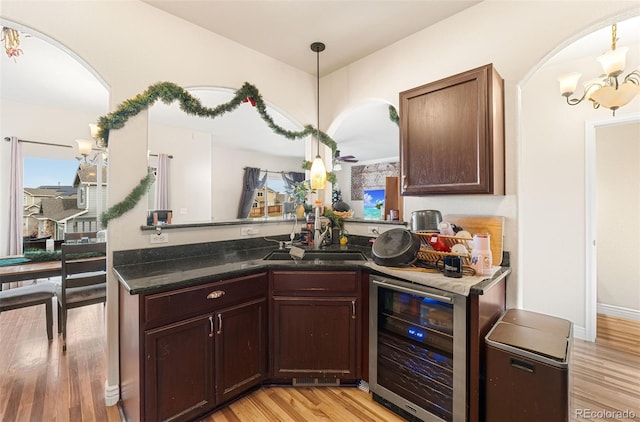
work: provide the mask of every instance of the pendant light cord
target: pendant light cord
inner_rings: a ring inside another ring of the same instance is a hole
[[[320,50],[318,49],[316,50],[317,56],[317,131],[316,135],[317,139],[317,156],[319,157],[320,140],[319,131],[319,120],[320,112],[319,105],[320,107],[319,92],[320,92],[319,87],[319,58]]]
[[[320,147],[320,132],[319,128],[320,118],[320,108],[319,110],[320,102],[319,97],[320,93],[319,82],[320,77],[319,74],[319,53],[325,50],[325,44],[321,42],[315,42],[311,44],[311,50],[316,52],[317,56],[317,131],[316,135],[318,144],[317,147],[317,157],[320,157],[319,151]]]

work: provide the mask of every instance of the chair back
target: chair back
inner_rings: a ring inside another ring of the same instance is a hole
[[[97,232],[70,232],[68,233],[64,233],[64,238],[65,242],[72,241],[67,243],[80,243],[84,241],[84,243],[88,243],[95,242],[97,237]]]
[[[62,290],[72,288],[83,287],[97,284],[106,283],[106,243],[102,242],[98,243],[86,243],[70,244],[64,243],[61,247],[62,273]]]

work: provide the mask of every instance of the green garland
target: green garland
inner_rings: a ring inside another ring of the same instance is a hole
[[[150,170],[148,173],[133,190],[129,193],[125,199],[111,207],[101,215],[101,221],[104,228],[107,228],[108,222],[112,219],[117,218],[134,208],[135,206],[148,191],[155,180],[155,176],[154,172]]]
[[[389,105],[389,117],[392,122],[399,126],[400,125],[399,118],[397,111],[393,105]]]
[[[310,125],[305,125],[303,131],[290,131],[276,124],[266,111],[266,105],[257,88],[246,81],[231,100],[214,108],[205,107],[200,100],[181,87],[171,82],[160,82],[150,86],[142,93],[131,99],[125,101],[114,111],[98,119],[98,137],[105,147],[108,146],[110,130],[122,128],[129,119],[152,105],[159,99],[168,104],[174,101],[179,101],[181,110],[188,114],[203,117],[215,118],[234,110],[244,102],[249,101],[255,106],[260,116],[275,133],[291,140],[301,139],[313,135],[317,135],[321,142],[331,149],[333,157],[337,148],[336,142],[328,135]],[[109,220],[116,218],[133,208],[148,190],[155,179],[152,174],[148,174],[132,192],[122,201],[103,213],[101,217],[102,223],[106,229]],[[331,171],[326,178],[332,183],[336,183],[336,175]],[[304,162],[302,168],[307,168]]]
[[[171,82],[160,82],[150,86],[142,93],[131,99],[125,101],[113,112],[99,118],[98,123],[99,128],[98,137],[103,141],[104,145],[108,146],[110,130],[122,128],[130,117],[134,116],[151,106],[159,99],[168,105],[174,101],[179,101],[181,110],[190,115],[202,117],[215,118],[234,110],[248,99],[254,104],[260,116],[275,133],[291,140],[300,139],[317,134],[321,142],[331,149],[334,154],[338,146],[336,142],[328,135],[310,125],[305,125],[303,131],[290,131],[276,124],[266,110],[266,105],[257,88],[246,81],[229,102],[219,105],[214,108],[205,107],[200,100],[181,87]]]

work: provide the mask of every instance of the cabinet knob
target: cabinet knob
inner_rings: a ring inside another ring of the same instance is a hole
[[[218,290],[219,291],[214,291],[210,293],[207,295],[207,299],[216,299],[222,297],[225,293],[224,291]]]

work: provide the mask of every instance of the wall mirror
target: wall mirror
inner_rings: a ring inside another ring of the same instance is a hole
[[[158,155],[163,154],[173,157],[169,160],[169,208],[173,211],[172,224],[184,224],[228,221],[237,219],[237,215],[245,167],[255,167],[268,171],[268,187],[281,193],[283,189],[281,171],[303,171],[301,167],[305,156],[305,140],[290,140],[276,134],[265,123],[250,102],[244,103],[235,110],[214,119],[191,116],[180,110],[178,103],[166,104],[158,102],[149,109],[149,166],[155,168],[158,164]],[[196,87],[186,89],[208,107],[212,107],[229,102],[235,94],[235,90],[218,87]],[[266,100],[268,113],[275,123],[288,130],[298,131],[304,127]],[[149,209],[155,209],[155,192],[152,186],[148,197]],[[255,212],[250,216],[264,218],[265,213]]]

